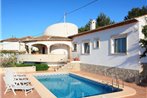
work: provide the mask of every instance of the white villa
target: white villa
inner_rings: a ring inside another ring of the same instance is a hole
[[[80,60],[80,70],[95,73],[105,74],[107,71],[109,76],[117,73],[121,79],[132,77],[138,74],[139,71],[142,63],[147,63],[147,58],[143,58],[141,59],[139,58],[142,50],[140,47],[139,40],[144,37],[141,31],[143,26],[147,24],[147,15],[146,15],[139,17],[125,21],[110,25],[99,28],[95,28],[95,21],[91,21],[91,29],[88,31],[80,33],[78,33],[78,28],[76,25],[69,23],[60,23],[49,26],[44,32],[43,36],[36,37],[14,38],[13,38],[2,40],[0,46],[1,50],[10,50],[25,51],[25,54],[22,54],[18,56],[18,61],[21,62],[45,62],[49,64],[47,65],[56,65],[62,63],[72,62],[73,58],[79,58]]]
[[[72,46],[71,39],[70,39],[67,37],[78,33],[78,28],[76,25],[69,23],[57,23],[59,24],[55,24],[48,27],[47,28],[44,32],[43,36],[35,37],[30,37],[30,36],[22,38],[12,38],[6,39],[1,41],[1,50],[12,50],[21,52],[25,51],[26,54],[18,55],[18,61],[21,62],[45,62],[49,64],[49,65],[53,64],[57,65],[58,64],[68,62],[72,59],[71,56],[72,50]]]

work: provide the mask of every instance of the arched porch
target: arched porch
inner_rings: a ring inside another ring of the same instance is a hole
[[[57,44],[52,44],[50,47],[50,54],[54,54],[57,55],[55,54],[61,55],[59,54],[63,55],[66,55],[68,60],[72,59],[71,58],[71,50],[70,46],[66,45],[67,44],[55,43]]]
[[[48,49],[46,45],[42,44],[33,44],[31,50],[32,50],[31,53],[34,54],[48,54]]]
[[[69,43],[63,43],[65,42],[61,43],[63,42],[60,43],[56,42],[44,43],[38,42],[40,43],[34,42],[32,43],[26,44],[27,46],[26,51],[28,52],[24,55],[20,55],[19,58],[19,60],[23,62],[23,61],[38,62],[48,62],[46,63],[54,62],[58,63],[59,62],[66,62],[71,61],[71,44]]]

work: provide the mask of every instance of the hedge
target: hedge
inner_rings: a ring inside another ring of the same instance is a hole
[[[47,64],[35,64],[36,68],[36,71],[47,70],[49,69],[47,68],[49,68]]]
[[[25,67],[32,66],[36,66],[36,71],[39,71],[48,70],[49,66],[46,64],[16,64],[16,67]]]

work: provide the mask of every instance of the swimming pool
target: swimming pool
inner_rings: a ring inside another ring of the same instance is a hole
[[[99,83],[82,77],[72,74],[55,74],[51,75],[37,76],[34,76],[49,90],[58,98],[79,98],[91,96],[103,94],[115,92],[119,91],[122,89],[114,88],[114,87]]]

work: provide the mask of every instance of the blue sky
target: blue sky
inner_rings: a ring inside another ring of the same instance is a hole
[[[13,37],[35,36],[40,36],[48,26],[58,22],[62,22],[63,22],[63,18],[62,21],[58,21],[63,17],[64,13],[65,12],[69,12],[86,4],[94,0],[1,0],[1,33],[2,35],[0,39],[3,39]],[[76,24],[79,27],[84,26],[90,19],[94,19],[102,12],[104,13],[116,22],[124,21],[123,20],[125,16],[126,16],[128,11],[135,7],[142,7],[143,5],[147,5],[147,0],[96,0],[98,1],[88,6],[73,13],[68,15],[66,21],[69,22]]]

